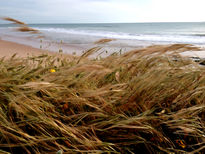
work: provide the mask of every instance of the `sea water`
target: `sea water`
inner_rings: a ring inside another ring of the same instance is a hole
[[[39,30],[45,37],[48,40],[60,42],[60,41],[69,44],[82,45],[91,44],[96,41],[100,39],[107,38],[115,39],[116,40],[109,44],[112,46],[119,46],[124,47],[126,46],[131,47],[158,44],[183,43],[197,45],[205,45],[205,22],[172,22],[168,23],[108,23],[86,24],[30,24],[29,26]],[[0,34],[2,37],[7,36],[15,36],[28,37],[32,34],[22,33],[14,31],[15,26],[10,24],[2,24],[0,27]]]

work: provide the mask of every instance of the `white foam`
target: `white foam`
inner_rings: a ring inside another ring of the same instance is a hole
[[[66,28],[39,28],[37,27],[35,28],[43,32],[57,33],[62,34],[66,34],[83,35],[92,36],[110,38],[120,39],[133,40],[146,41],[161,42],[165,42],[180,43],[184,43],[201,44],[205,44],[205,37],[196,36],[174,35],[157,35],[155,34],[151,35],[147,35],[141,34],[143,35],[137,35],[125,33],[120,33],[105,31],[86,30],[64,29]]]

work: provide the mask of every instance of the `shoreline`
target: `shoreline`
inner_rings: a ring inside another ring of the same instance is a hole
[[[118,52],[121,51],[121,53],[124,53],[132,50],[139,49],[147,47],[152,44],[147,45],[143,44],[138,44],[135,46],[127,46],[123,45],[123,40],[117,40],[121,42],[115,45],[111,44],[115,41],[111,42],[113,41],[106,43],[100,43],[98,44],[95,42],[87,44],[71,44],[64,42],[62,43],[44,39],[37,39],[30,37],[20,37],[7,35],[3,35],[0,39],[1,43],[0,46],[4,46],[3,47],[5,51],[12,50],[12,52],[9,51],[9,55],[13,55],[15,53],[19,53],[20,57],[25,57],[25,53],[28,54],[38,54],[43,52],[44,53],[54,54],[59,53],[59,50],[62,50],[64,55],[75,55],[79,56],[83,54],[86,51],[94,47],[100,47],[101,49],[98,53],[94,54],[94,57],[98,55],[100,53],[104,53],[100,56],[104,57],[114,53],[114,52]],[[30,52],[19,51],[19,49],[22,50],[30,50]],[[6,54],[1,52],[3,52],[4,51],[0,51],[1,56],[2,55]],[[100,41],[105,39],[100,39],[96,41]],[[2,49],[0,49],[0,50],[4,50]],[[7,53],[6,56],[8,55]]]
[[[83,49],[82,46],[78,45],[72,46],[72,44],[62,44],[55,42],[44,42],[44,46],[49,43],[50,44],[56,47],[54,48],[37,48],[37,46],[41,43],[35,44],[34,40],[30,40],[30,45],[28,42],[22,43],[21,42],[26,38],[19,38],[19,40],[18,41],[6,38],[2,37],[4,38],[0,38],[0,58],[4,57],[8,58],[14,55],[16,53],[18,58],[19,57],[23,58],[29,56],[37,56],[42,54],[55,55],[59,55],[59,49],[63,49],[63,53],[60,53],[66,56],[72,56],[75,50],[75,55],[79,56],[85,51],[92,48],[98,46],[103,48],[99,51],[101,52],[104,51],[108,51],[108,54],[103,53],[101,56],[103,57],[113,53],[113,52],[120,51],[121,46],[117,47],[113,47],[106,44],[99,44],[97,45],[95,44],[87,46]],[[179,54],[182,56],[187,57],[197,57],[203,59],[205,59],[205,47],[201,46],[201,51],[185,51]],[[146,48],[146,46],[139,46],[139,47],[122,50],[122,53],[133,50],[137,49]],[[94,56],[94,57],[99,54],[97,52]],[[160,44],[163,45],[165,44]]]

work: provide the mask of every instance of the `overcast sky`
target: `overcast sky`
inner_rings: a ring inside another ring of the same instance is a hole
[[[122,22],[180,22],[205,21],[205,0],[0,0],[0,16],[7,16],[21,20],[28,23],[98,23],[105,22],[103,23]]]

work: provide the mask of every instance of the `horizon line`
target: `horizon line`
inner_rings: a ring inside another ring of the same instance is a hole
[[[63,23],[59,22],[54,23],[50,22],[40,23],[42,22],[36,23],[31,23],[33,22],[29,23],[25,23],[28,24],[136,24],[151,23],[204,23],[205,21],[157,21],[153,22],[74,22],[66,23],[68,22]],[[1,24],[13,24],[11,23],[0,23]]]

